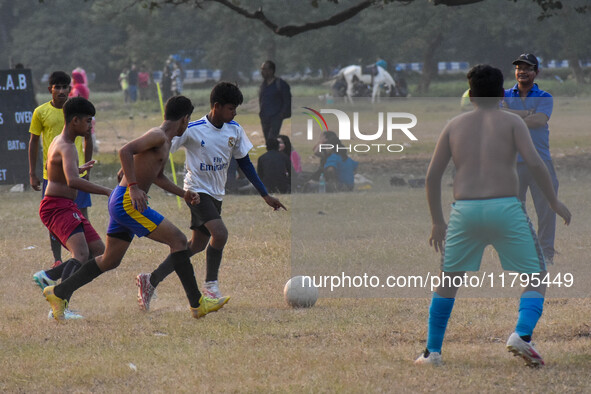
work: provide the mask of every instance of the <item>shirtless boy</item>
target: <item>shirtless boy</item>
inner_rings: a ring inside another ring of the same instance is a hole
[[[185,235],[169,221],[148,206],[148,193],[151,185],[155,184],[166,191],[181,197],[189,204],[199,204],[199,195],[189,190],[185,191],[169,180],[163,173],[169,153],[172,138],[183,134],[187,127],[194,106],[188,98],[181,96],[174,96],[167,101],[165,111],[165,119],[161,126],[153,128],[140,137],[124,145],[119,152],[123,172],[123,176],[118,186],[114,189],[109,198],[109,213],[111,218],[107,232],[106,250],[103,255],[89,261],[65,281],[56,286],[49,286],[44,289],[44,295],[51,306],[56,320],[63,320],[65,303],[75,291],[108,270],[115,269],[120,263],[135,235],[147,237],[170,247],[170,253],[165,261],[171,264],[179,277],[187,295],[193,317],[199,318],[218,310],[228,301],[227,297],[213,300],[201,295],[196,282]]]
[[[442,285],[434,292],[429,312],[427,348],[414,363],[441,365],[441,349],[447,323],[451,313],[458,288],[454,286],[453,278],[464,275],[465,271],[478,271],[484,248],[490,243],[498,252],[503,269],[531,275],[540,279],[546,274],[545,260],[533,229],[518,195],[518,180],[516,168],[517,152],[521,155],[553,210],[569,224],[572,216],[566,206],[555,195],[550,176],[535,148],[526,125],[519,116],[500,110],[499,103],[504,94],[502,71],[487,65],[477,65],[468,72],[471,100],[475,107],[473,111],[459,115],[449,122],[440,136],[427,173],[426,184],[428,202],[432,219],[432,230],[429,242],[437,252],[442,252]],[[521,296],[517,325],[507,342],[508,350],[524,359],[529,366],[540,366],[545,363],[531,341],[533,331],[542,313],[546,285],[526,287]],[[444,219],[441,201],[441,182],[443,173],[452,158],[457,170],[453,185],[454,200],[448,227]]]
[[[43,200],[41,201],[39,214],[43,223],[49,230],[72,254],[72,258],[63,264],[64,273],[68,271],[75,271],[92,256],[100,255],[104,252],[105,246],[97,233],[81,212],[75,202],[78,190],[96,194],[110,195],[111,189],[90,182],[84,178],[80,178],[79,174],[92,167],[95,162],[91,161],[80,167],[75,139],[79,137],[87,137],[91,130],[92,118],[95,114],[95,108],[88,100],[79,97],[67,100],[63,107],[65,126],[61,134],[56,137],[49,146],[47,157],[47,173],[48,181]],[[39,283],[56,284],[41,271],[35,275],[42,275],[44,280]],[[64,318],[81,318],[81,316],[66,310]],[[66,304],[70,297],[66,297]]]

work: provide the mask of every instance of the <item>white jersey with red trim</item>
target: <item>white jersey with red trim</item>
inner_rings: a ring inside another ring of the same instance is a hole
[[[253,146],[242,127],[235,121],[224,123],[222,127],[218,129],[208,120],[206,115],[200,119],[190,123],[182,136],[172,138],[171,154],[184,145],[186,152],[184,189],[207,194],[220,201],[224,198],[228,168],[232,155],[237,159],[245,157]]]

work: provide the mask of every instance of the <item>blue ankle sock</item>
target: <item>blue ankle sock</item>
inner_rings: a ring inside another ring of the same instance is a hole
[[[429,352],[441,352],[442,345],[447,325],[456,298],[444,298],[434,292],[429,311],[428,333],[427,348]]]
[[[543,295],[535,291],[529,291],[522,294],[520,301],[519,311],[519,315],[515,330],[518,335],[522,337],[525,336],[531,336],[538,321],[542,314],[544,299]]]

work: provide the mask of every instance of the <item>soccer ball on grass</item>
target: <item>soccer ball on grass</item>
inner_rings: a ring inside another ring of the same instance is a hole
[[[294,308],[303,308],[312,307],[316,302],[318,298],[318,289],[313,284],[309,276],[305,281],[303,276],[295,276],[287,282],[284,288],[284,298],[288,305]]]

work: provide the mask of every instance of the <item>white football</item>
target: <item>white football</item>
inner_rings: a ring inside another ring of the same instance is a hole
[[[307,277],[305,281],[303,276],[295,276],[287,282],[284,288],[284,298],[288,305],[294,308],[303,308],[312,307],[316,302],[319,294],[318,290],[313,284],[311,278]]]

